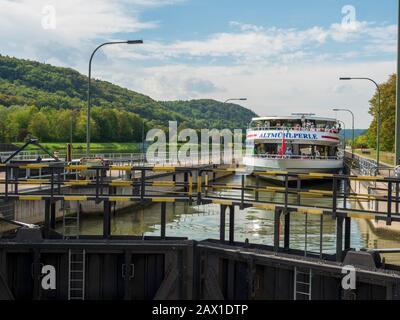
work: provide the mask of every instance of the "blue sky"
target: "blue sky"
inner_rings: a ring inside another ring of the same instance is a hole
[[[95,77],[114,82],[159,100],[211,98],[222,100],[233,97],[247,97],[248,101],[242,104],[260,115],[287,115],[293,112],[314,112],[322,116],[336,116],[330,109],[337,107],[353,108],[359,129],[368,127],[371,118],[368,114],[368,101],[375,90],[369,83],[359,82],[343,83],[338,81],[338,76],[369,76],[383,83],[396,68],[397,0],[318,0],[145,0],[71,0],[67,1],[45,0],[0,0],[0,53],[74,68],[86,74],[88,59],[92,50],[103,41],[133,38],[145,39],[142,46],[112,46],[99,51],[94,60],[93,73]],[[340,115],[341,119],[350,125],[348,115]]]

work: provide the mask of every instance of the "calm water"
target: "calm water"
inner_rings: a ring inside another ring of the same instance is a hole
[[[219,205],[212,205],[191,206],[181,203],[175,204],[167,204],[167,236],[185,237],[195,240],[202,240],[210,238],[219,239]],[[273,241],[273,232],[274,216],[272,211],[250,208],[242,211],[235,207],[235,241],[242,241],[248,238],[251,243],[272,245]],[[160,232],[160,204],[143,209],[135,210],[115,214],[112,219],[112,234],[117,235],[158,236]],[[377,234],[373,232],[366,221],[352,220],[351,241],[352,247],[357,249],[364,248],[400,248],[400,234]],[[291,219],[291,248],[305,249],[305,241],[306,219],[304,214],[292,214]],[[319,252],[320,240],[320,217],[309,215],[307,219],[307,247],[309,251]],[[328,253],[335,252],[335,232],[336,228],[335,221],[328,216],[323,217],[323,252]],[[90,215],[82,215],[81,222],[81,234],[90,235],[100,235],[102,231],[102,215]],[[322,205],[329,206],[332,201],[328,198],[315,198],[302,202],[316,205]],[[283,198],[283,194],[260,193],[260,199],[278,200]],[[386,262],[400,264],[400,254],[385,255]],[[240,175],[225,179],[218,182],[240,184]],[[215,194],[225,195],[239,194],[240,191],[221,190]],[[319,184],[312,187],[329,190],[330,185]],[[248,178],[247,185],[255,184],[252,178]],[[262,181],[263,185],[270,185],[267,181]],[[245,195],[252,196],[251,191]]]

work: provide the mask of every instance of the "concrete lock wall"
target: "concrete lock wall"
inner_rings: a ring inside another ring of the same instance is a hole
[[[0,297],[18,299],[67,300],[68,294],[69,250],[85,250],[84,299],[89,300],[171,300],[194,299],[217,300],[291,300],[296,299],[301,300],[330,300],[353,299],[361,300],[382,299],[399,299],[399,284],[398,277],[392,277],[387,270],[373,269],[357,269],[357,281],[355,290],[343,290],[341,283],[343,276],[339,264],[327,261],[316,263],[315,259],[292,255],[275,255],[270,251],[261,248],[255,252],[238,244],[234,247],[217,245],[211,242],[177,241],[148,241],[145,245],[140,241],[120,241],[112,240],[105,243],[98,242],[90,244],[82,241],[47,242],[41,244],[9,243],[0,240]],[[54,266],[56,274],[56,288],[51,290],[43,289],[41,285],[41,268],[44,264]],[[298,292],[308,292],[308,288],[294,287],[297,269],[297,287],[301,281],[310,283],[310,296],[300,296]],[[311,269],[311,281],[300,279],[298,271],[308,273]]]

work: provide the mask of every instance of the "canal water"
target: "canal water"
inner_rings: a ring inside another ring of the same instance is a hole
[[[175,204],[167,204],[167,225],[166,230],[167,236],[184,237],[194,240],[219,239],[219,205],[210,204],[197,206],[180,203]],[[235,240],[244,242],[247,238],[250,243],[272,245],[273,241],[274,215],[272,211],[252,208],[241,210],[236,206],[235,211]],[[160,236],[160,205],[156,204],[142,209],[133,209],[115,213],[112,218],[112,235]],[[303,249],[307,246],[307,251],[320,252],[320,217],[311,215],[306,216],[302,214],[292,214],[291,219],[291,248]],[[400,248],[400,233],[377,233],[373,231],[367,221],[361,220],[353,220],[351,227],[351,246],[356,249],[367,248]],[[334,220],[328,216],[323,216],[323,230],[322,247],[324,253],[334,253],[336,245],[336,225]],[[88,214],[81,217],[81,234],[88,235],[102,235],[102,215]],[[331,206],[331,198],[311,198],[301,202],[319,206]],[[283,201],[284,195],[279,193],[260,193],[260,200]],[[400,254],[385,254],[386,263],[400,264]],[[225,183],[240,184],[241,176],[233,176],[218,181],[218,183]],[[240,191],[219,189],[215,194],[223,196],[232,195],[240,196]],[[313,189],[330,190],[332,184],[319,184],[313,185]],[[255,178],[247,177],[246,185],[255,185]],[[270,186],[271,182],[264,180],[259,185]],[[246,196],[254,197],[251,191],[247,191]],[[283,228],[280,236],[283,245]],[[62,231],[62,226],[58,225],[59,231]],[[227,235],[229,218],[227,218]]]

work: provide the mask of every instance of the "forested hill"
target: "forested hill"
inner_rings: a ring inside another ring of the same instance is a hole
[[[0,55],[0,142],[8,142],[18,140],[22,141],[29,135],[34,135],[44,141],[69,141],[70,129],[72,124],[75,141],[84,141],[85,137],[87,93],[87,77],[72,69],[56,67],[47,64]],[[180,127],[188,127],[196,129],[207,128],[245,128],[247,124],[255,114],[239,105],[227,104],[211,100],[168,102],[158,102],[149,97],[104,81],[93,80],[92,101],[93,108],[92,119],[92,135],[93,141],[105,142],[118,141],[140,141],[143,120],[148,128],[156,127],[167,128],[169,120],[175,120],[179,122]]]
[[[232,128],[233,122],[236,126],[234,128],[241,129],[246,128],[251,119],[252,118],[257,116],[255,113],[247,109],[239,107],[234,104],[223,104],[220,102],[213,100],[193,100],[189,101],[183,101],[161,102],[167,108],[188,118],[195,122],[197,126],[204,128]]]

